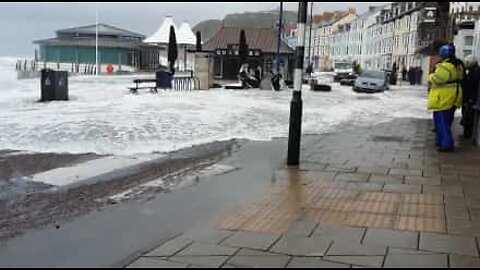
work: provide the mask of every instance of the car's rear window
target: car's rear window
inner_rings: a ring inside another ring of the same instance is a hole
[[[365,71],[360,74],[361,78],[362,77],[378,79],[384,79],[385,77],[385,73],[380,71]]]

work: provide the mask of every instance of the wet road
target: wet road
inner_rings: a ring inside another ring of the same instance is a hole
[[[158,245],[180,233],[196,228],[211,226],[216,219],[248,201],[260,197],[270,184],[275,169],[283,165],[286,152],[286,140],[277,140],[270,142],[245,142],[238,151],[220,163],[240,168],[241,169],[222,175],[202,178],[195,184],[170,193],[157,194],[155,199],[145,202],[131,202],[114,205],[102,211],[94,212],[63,225],[59,229],[53,228],[31,231],[0,245],[0,267],[99,267],[122,266],[149,247]]]

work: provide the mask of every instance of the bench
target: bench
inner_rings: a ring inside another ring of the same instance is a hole
[[[199,86],[199,82],[198,78],[187,75],[176,75],[172,80],[170,87],[164,89],[171,89],[179,91],[184,90],[194,90]],[[135,83],[135,87],[129,87],[131,93],[138,93],[138,89],[150,89],[150,92],[154,93],[158,93],[157,79],[136,79],[132,81]],[[144,83],[153,83],[156,85],[142,86],[144,87],[138,86]]]
[[[132,82],[134,82],[136,86],[134,87],[129,87],[131,93],[138,93],[138,90],[141,89],[150,89],[150,92],[155,93],[157,93],[156,79],[136,79]],[[144,83],[155,83],[154,87],[150,85],[150,86],[141,87],[138,85]]]

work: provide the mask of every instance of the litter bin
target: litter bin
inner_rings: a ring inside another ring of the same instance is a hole
[[[65,100],[69,100],[68,87],[68,71],[56,71],[48,69],[43,69],[41,72],[41,101]]]
[[[156,87],[158,88],[167,89],[171,89],[172,87],[172,77],[173,77],[171,73],[164,71],[157,71],[156,74]]]

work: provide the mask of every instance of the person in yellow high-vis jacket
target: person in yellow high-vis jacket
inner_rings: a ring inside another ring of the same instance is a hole
[[[456,109],[462,106],[463,93],[461,85],[464,78],[465,69],[462,62],[455,58],[455,48],[451,45],[445,45],[440,48],[439,53],[442,59],[435,67],[435,71],[428,76],[429,91],[428,98],[428,110],[433,112],[433,116],[436,134],[436,145],[440,151],[454,151],[454,143],[451,129]]]

